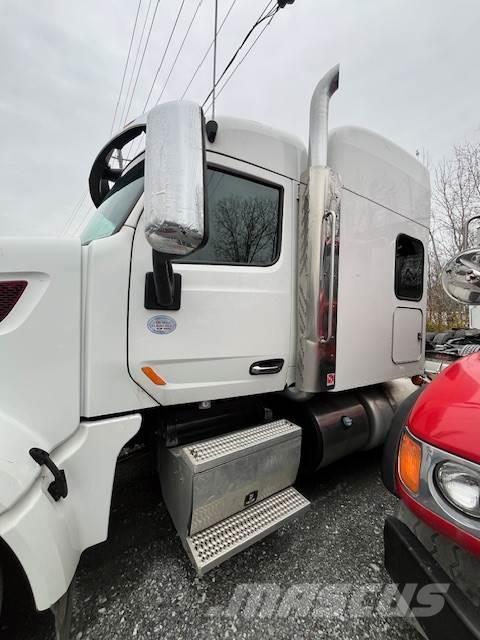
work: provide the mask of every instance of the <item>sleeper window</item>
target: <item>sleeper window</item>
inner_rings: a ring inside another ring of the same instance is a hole
[[[424,248],[423,243],[419,240],[404,234],[400,234],[397,238],[396,245],[395,274],[395,296],[401,300],[420,301],[423,295],[424,267]]]

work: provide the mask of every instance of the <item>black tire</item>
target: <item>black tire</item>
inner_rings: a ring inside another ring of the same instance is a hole
[[[409,414],[418,397],[423,391],[425,387],[421,386],[402,402],[393,416],[383,449],[381,467],[381,474],[384,485],[392,494],[397,495],[396,484],[396,464],[401,434],[406,423]]]
[[[476,607],[480,607],[480,558],[475,557],[456,545],[453,541],[441,535],[429,527],[415,515],[401,502],[395,514],[412,532],[456,585],[472,603]]]

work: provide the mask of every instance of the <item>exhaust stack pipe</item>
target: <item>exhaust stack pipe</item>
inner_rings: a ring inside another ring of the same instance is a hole
[[[340,179],[327,165],[329,101],[339,86],[339,66],[335,65],[318,83],[312,97],[310,109],[309,166],[305,180],[307,184],[304,201],[299,219],[298,246],[297,350],[297,370],[295,390],[303,399],[308,394],[334,390],[336,381],[336,335],[340,215]]]
[[[311,100],[310,114],[309,155],[309,166],[327,166],[328,126],[328,121],[329,101],[338,88],[339,84],[339,65],[337,64],[325,74],[316,87]]]

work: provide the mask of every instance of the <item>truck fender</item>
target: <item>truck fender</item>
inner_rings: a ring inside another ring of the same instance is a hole
[[[117,458],[121,449],[140,428],[141,417],[138,413],[120,417],[81,422],[74,434],[49,455],[57,467],[64,470],[68,488],[67,498],[55,501],[47,490],[54,477],[45,467],[41,467],[41,473],[30,488],[17,500],[15,504],[0,516],[0,537],[15,555],[23,569],[30,585],[36,607],[40,611],[48,609],[63,596],[70,586],[81,554],[87,548],[107,539],[112,489]]]
[[[420,387],[411,394],[402,402],[393,416],[383,449],[382,455],[381,470],[382,481],[387,489],[394,495],[398,497],[396,485],[396,464],[401,434],[407,423],[408,417],[417,399],[424,389],[425,385]]]

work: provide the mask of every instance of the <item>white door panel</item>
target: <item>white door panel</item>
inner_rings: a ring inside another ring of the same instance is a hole
[[[398,364],[413,362],[418,362],[422,356],[423,315],[421,309],[412,308],[398,307],[394,312],[393,331],[392,360]]]
[[[143,233],[143,220],[139,221],[133,242],[129,313],[129,362],[130,372],[135,381],[160,403],[168,405],[276,391],[284,388],[289,363],[292,314],[292,184],[289,180],[245,163],[225,158],[224,168],[280,187],[283,193],[283,213],[281,221],[281,245],[278,260],[270,266],[244,266],[229,264],[174,264],[174,271],[182,275],[181,308],[177,311],[148,310],[144,308],[145,273],[152,271],[152,253]],[[282,358],[285,362],[281,373],[255,376],[249,373],[253,362]],[[148,366],[165,381],[165,385],[154,384],[141,370]],[[159,318],[157,325],[168,328],[154,334],[148,327],[148,321],[157,316],[166,316],[167,320]],[[218,168],[219,161],[217,154],[214,161]]]

